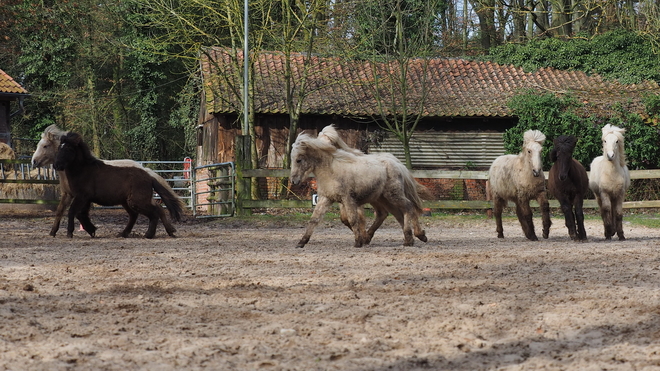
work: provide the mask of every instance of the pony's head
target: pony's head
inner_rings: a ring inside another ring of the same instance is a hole
[[[542,166],[541,153],[543,148],[543,144],[546,138],[544,134],[537,130],[529,130],[524,133],[523,140],[522,156],[531,168],[534,177],[538,177],[543,173]]]
[[[37,145],[37,148],[32,157],[32,164],[38,167],[53,164],[60,144],[60,139],[66,132],[60,129],[55,125],[51,125],[45,129],[41,136],[41,138]]]
[[[565,180],[568,176],[568,174],[572,160],[573,152],[577,143],[577,138],[569,135],[561,135],[553,140],[554,146],[550,154],[551,161],[555,162],[558,167],[558,175],[560,180]]]
[[[316,167],[323,163],[323,161],[332,155],[337,149],[331,142],[326,139],[315,138],[304,132],[299,134],[292,147],[291,156],[291,170],[290,179],[293,185],[298,184],[309,176],[314,171]]]
[[[54,164],[54,168],[59,171],[67,169],[83,163],[96,161],[96,159],[92,154],[89,148],[82,138],[79,134],[70,132],[64,135],[60,139],[60,145],[55,158]]]
[[[618,161],[620,166],[626,166],[626,161],[624,147],[624,137],[625,129],[609,124],[607,124],[602,128],[603,154],[609,161]]]

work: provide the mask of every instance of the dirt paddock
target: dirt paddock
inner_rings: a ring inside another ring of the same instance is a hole
[[[116,211],[93,210],[92,219],[99,228],[96,239],[77,229],[73,239],[66,238],[63,229],[56,238],[48,236],[53,213],[6,214],[0,218],[0,370],[198,370],[660,370],[660,230],[625,223],[626,241],[604,241],[599,220],[587,221],[588,243],[570,242],[561,217],[554,215],[550,239],[534,242],[525,240],[516,219],[505,220],[505,239],[497,239],[493,220],[455,217],[423,219],[430,242],[402,248],[402,234],[390,217],[368,248],[353,248],[352,233],[336,220],[323,221],[304,250],[294,248],[303,231],[303,223],[277,219],[196,221],[191,219],[177,225],[179,238],[168,238],[160,224],[155,240],[142,239],[147,220],[139,218],[134,238],[116,238],[127,218]],[[535,219],[538,234],[541,220]]]

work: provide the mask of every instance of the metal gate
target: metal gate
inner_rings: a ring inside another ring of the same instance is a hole
[[[195,167],[193,173],[193,215],[198,218],[217,217],[224,217],[233,216],[235,211],[235,167],[233,162],[227,162]]]

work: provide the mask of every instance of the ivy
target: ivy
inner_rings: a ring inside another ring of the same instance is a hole
[[[658,168],[660,164],[660,138],[657,126],[653,124],[660,116],[660,96],[648,96],[645,100],[647,114],[646,119],[641,115],[630,112],[623,107],[619,107],[615,116],[606,118],[593,116],[584,118],[578,114],[583,105],[570,95],[558,97],[551,94],[539,95],[532,92],[528,92],[516,96],[509,101],[508,105],[519,119],[518,124],[504,133],[505,150],[509,153],[519,153],[522,144],[523,132],[532,129],[539,130],[546,135],[546,142],[543,153],[544,168],[549,169],[552,164],[549,159],[549,153],[552,148],[552,142],[558,135],[572,135],[579,139],[573,156],[588,169],[593,159],[602,154],[601,138],[602,134],[601,128],[606,124],[610,124],[625,128],[626,152],[629,168],[634,169]]]
[[[526,71],[534,71],[540,68],[550,67],[562,70],[579,70],[589,73],[598,73],[606,79],[614,79],[627,84],[650,80],[660,82],[660,59],[650,37],[643,34],[625,30],[617,30],[587,39],[578,38],[567,40],[553,38],[533,40],[525,44],[516,44],[510,43],[491,49],[489,56],[484,57],[484,59],[503,64],[512,64],[522,68]]]

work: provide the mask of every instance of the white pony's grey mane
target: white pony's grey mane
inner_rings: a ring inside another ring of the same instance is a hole
[[[68,133],[68,131],[64,131],[60,129],[57,125],[54,124],[47,127],[42,134],[42,139],[47,139],[59,143],[62,136]]]
[[[606,124],[602,129],[602,139],[606,139],[604,138],[609,134],[614,134],[618,136],[622,141],[624,138],[623,134],[624,134],[626,130],[625,128],[621,128],[610,124]]]
[[[529,130],[524,133],[523,139],[524,141],[524,145],[525,145],[531,142],[536,142],[542,145],[543,145],[544,142],[546,138],[545,134],[538,130]]]
[[[322,129],[317,138],[321,140],[324,140],[332,144],[337,148],[354,154],[355,155],[364,155],[364,153],[358,149],[349,146],[340,138],[338,133],[334,125],[329,125]]]
[[[303,132],[298,135],[298,137],[292,148],[304,147],[328,153],[334,156],[336,160],[343,161],[354,161],[357,154],[353,151],[344,143],[349,150],[345,150],[336,146],[333,142],[324,137],[314,137],[307,133]]]

